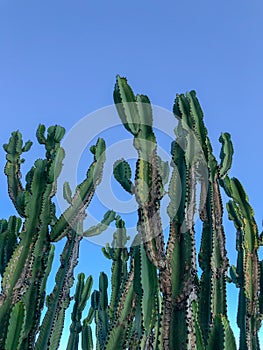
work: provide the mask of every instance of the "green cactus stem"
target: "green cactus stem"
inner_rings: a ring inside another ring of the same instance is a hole
[[[138,153],[138,158],[136,166],[135,182],[133,186],[130,180],[131,174],[128,164],[123,160],[115,163],[114,174],[117,181],[129,192],[134,193],[139,206],[138,211],[139,220],[138,221],[138,229],[142,235],[143,240],[146,251],[149,258],[158,268],[165,268],[164,253],[164,242],[159,209],[162,192],[162,182],[158,168],[159,164],[156,151],[157,147],[156,139],[152,127],[152,110],[148,97],[143,95],[138,95],[135,97],[125,78],[117,77],[114,92],[114,101],[119,115],[125,128],[134,136],[134,146]]]
[[[25,326],[23,329],[21,349],[27,348],[30,349],[34,343],[36,331],[39,323],[43,302],[48,264],[51,248],[49,240],[49,225],[54,216],[53,207],[51,200],[54,195],[54,190],[59,173],[62,166],[62,161],[64,156],[64,152],[59,143],[64,134],[65,129],[55,125],[47,130],[47,138],[45,143],[46,153],[46,159],[38,159],[26,176],[26,185],[24,189],[20,180],[20,165],[22,161],[21,156],[22,152],[28,151],[32,142],[28,142],[23,146],[22,135],[18,132],[12,133],[9,143],[4,146],[7,161],[5,171],[8,180],[9,194],[19,214],[25,219],[22,230],[19,234],[19,243],[15,249],[5,269],[2,281],[2,290],[0,298],[0,321],[1,325],[0,338],[0,347],[4,347],[10,311],[15,304],[21,301],[24,303],[26,310],[34,309],[34,313],[30,312],[25,312]],[[56,163],[56,172],[54,172],[54,163]]]
[[[78,276],[78,280],[75,292],[74,301],[75,299],[73,310],[71,316],[72,322],[70,328],[70,336],[68,341],[67,350],[78,350],[79,337],[79,333],[80,333],[82,328],[81,321],[82,313],[84,309],[89,298],[93,282],[93,280],[90,275],[84,284],[85,275],[81,272]]]
[[[232,200],[228,202],[227,207],[229,219],[233,221],[237,231],[236,248],[238,253],[237,260],[237,265],[231,269],[231,275],[233,280],[240,290],[239,295],[237,322],[240,329],[240,350],[256,349],[260,349],[259,344],[258,334],[261,323],[261,316],[259,303],[260,291],[260,265],[258,257],[259,240],[258,229],[254,216],[253,210],[249,203],[248,197],[244,189],[238,179],[226,177],[221,183],[224,188],[226,193]]]

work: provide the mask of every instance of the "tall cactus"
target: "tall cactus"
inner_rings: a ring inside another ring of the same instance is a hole
[[[237,323],[240,331],[240,350],[246,350],[251,349],[253,350],[260,349],[258,334],[261,323],[262,313],[262,304],[259,306],[260,296],[260,271],[260,265],[258,256],[259,242],[258,228],[254,216],[254,212],[249,202],[248,197],[243,187],[237,178],[232,178],[226,177],[221,183],[224,188],[226,193],[231,199],[227,204],[229,219],[233,221],[237,231],[236,246],[238,254],[236,267],[232,266],[230,272],[233,281],[240,290],[239,295]]]
[[[230,135],[223,132],[218,140],[222,143],[219,163],[214,155],[204,122],[203,112],[194,91],[176,96],[173,112],[178,121],[175,131],[175,139],[171,145],[171,176],[169,163],[162,160],[157,154],[157,143],[153,128],[153,116],[151,104],[147,96],[134,94],[126,79],[117,76],[114,92],[114,101],[121,120],[127,131],[132,134],[134,147],[138,154],[134,181],[129,163],[124,158],[115,162],[113,171],[115,178],[128,193],[135,196],[138,206],[137,233],[129,249],[125,221],[111,209],[107,211],[99,224],[83,230],[85,212],[101,180],[105,157],[105,141],[100,138],[90,149],[93,159],[85,178],[76,188],[73,193],[68,183],[64,183],[63,192],[64,198],[70,205],[57,219],[53,201],[64,156],[60,142],[65,132],[64,128],[56,125],[45,129],[44,125],[39,125],[37,132],[37,141],[45,146],[46,153],[44,159],[37,159],[23,181],[21,173],[22,154],[30,149],[32,142],[23,143],[21,134],[17,131],[12,133],[8,144],[4,145],[7,160],[5,168],[9,195],[19,215],[0,220],[0,267],[1,283],[0,306],[0,349],[13,350],[33,349],[50,350],[58,349],[64,324],[65,312],[70,303],[74,299],[67,349],[78,349],[80,333],[82,350],[121,350],[125,349],[184,350],[236,350],[236,343],[227,317],[226,280],[233,281],[239,290],[237,323],[240,329],[240,350],[259,350],[259,331],[263,314],[263,262],[258,260],[259,247],[263,245],[263,232],[259,236],[253,210],[243,187],[237,179],[228,177],[233,155],[233,148]],[[111,279],[102,271],[99,277],[99,289],[91,292],[93,278],[79,274],[74,295],[70,296],[74,280],[74,272],[79,256],[79,248],[82,238],[98,235],[114,220],[116,228],[112,242],[102,249],[104,256],[111,261]],[[223,206],[220,191],[220,185],[231,199],[227,204],[229,219],[233,221],[237,231],[236,247],[237,251],[237,265],[230,268],[231,279],[227,277],[228,261],[225,246],[225,234],[223,226]],[[45,293],[47,280],[51,270],[56,243],[63,238],[65,242],[52,293],[46,297]],[[170,200],[167,210],[170,221],[170,228],[167,242],[163,233],[160,206],[166,193]],[[200,251],[197,258],[195,217],[198,212],[202,223]],[[90,311],[82,322],[82,316],[91,293]],[[45,314],[40,324],[44,302],[46,306]],[[95,335],[91,324],[95,322]],[[169,180],[168,190],[164,187]]]
[[[0,337],[0,349],[9,346],[14,330],[12,326],[19,318],[23,320],[16,343],[17,349],[50,348],[56,349],[62,332],[65,310],[68,306],[70,299],[69,292],[74,280],[72,274],[77,263],[79,244],[83,236],[82,223],[85,217],[85,210],[94,194],[96,187],[101,181],[103,167],[105,160],[105,143],[103,139],[98,139],[97,144],[90,149],[94,156],[94,160],[90,167],[85,180],[77,186],[75,194],[70,199],[68,183],[64,185],[64,196],[70,203],[69,208],[57,219],[55,215],[55,208],[52,199],[56,191],[56,182],[62,167],[64,151],[60,146],[60,142],[65,132],[64,128],[57,126],[49,127],[45,136],[45,126],[39,125],[37,132],[37,138],[39,143],[44,145],[46,150],[46,158],[37,160],[26,176],[26,186],[21,183],[20,164],[24,161],[21,157],[22,153],[28,151],[32,144],[29,140],[23,147],[22,135],[18,132],[12,133],[9,143],[3,146],[8,155],[5,170],[8,181],[9,194],[19,214],[24,220],[22,231],[20,233],[21,218],[11,217],[9,221],[1,220],[1,232],[0,236],[2,287],[0,298],[0,320],[1,324]],[[56,284],[52,293],[47,299],[47,312],[40,329],[40,333],[35,344],[42,309],[44,305],[46,282],[50,271],[54,253],[54,247],[51,242],[55,242],[67,235],[67,241],[61,256],[61,264],[56,277]],[[104,217],[102,222],[90,231],[85,232],[85,236],[102,232],[115,217],[115,212],[109,211]]]
[[[134,146],[138,152],[138,160],[136,166],[135,183],[131,183],[131,170],[125,159],[115,162],[114,174],[116,179],[126,191],[135,194],[138,205],[138,231],[141,235],[147,255],[151,262],[159,271],[159,282],[162,298],[161,345],[163,349],[177,348],[182,350],[195,345],[197,336],[202,335],[199,342],[201,347],[207,344],[209,332],[220,323],[214,323],[215,317],[224,317],[224,322],[228,322],[226,312],[226,276],[228,264],[225,248],[225,236],[222,224],[222,204],[218,181],[225,176],[231,166],[232,152],[228,134],[223,134],[222,141],[221,163],[219,166],[212,153],[212,149],[203,120],[203,114],[195,93],[193,91],[184,95],[177,95],[173,111],[179,120],[179,124],[177,128],[176,140],[172,145],[172,165],[174,169],[170,182],[168,192],[170,199],[168,210],[171,222],[168,243],[165,252],[163,235],[159,211],[160,201],[164,194],[160,168],[156,150],[156,141],[152,127],[152,113],[149,99],[141,94],[135,97],[126,80],[118,76],[114,92],[114,100],[120,117],[124,126],[134,137]],[[199,256],[200,265],[203,271],[199,286],[197,275],[195,244],[194,217],[196,210],[196,184],[197,178],[201,178],[202,186],[200,215],[204,222],[201,249]],[[204,166],[207,166],[207,177],[202,179]],[[196,145],[201,150],[202,158],[196,150]],[[229,337],[233,337],[230,329]]]
[[[46,150],[46,158],[37,160],[26,176],[26,186],[24,187],[21,182],[20,165],[23,161],[21,157],[22,153],[29,150],[32,144],[29,140],[23,147],[22,135],[18,132],[13,132],[8,144],[4,144],[7,162],[5,168],[5,173],[7,176],[9,194],[20,216],[24,218],[24,222],[22,231],[19,235],[19,243],[15,249],[5,269],[2,281],[2,290],[0,298],[0,321],[1,325],[0,338],[0,347],[4,348],[4,343],[7,335],[8,323],[10,312],[17,302],[22,302],[27,310],[34,309],[34,312],[25,312],[24,326],[21,335],[21,348],[32,348],[35,338],[36,331],[38,327],[45,294],[46,273],[49,269],[48,264],[50,261],[49,257],[52,252],[49,237],[49,226],[54,217],[54,208],[51,200],[54,195],[54,190],[56,186],[56,181],[61,169],[64,152],[60,146],[60,142],[65,132],[64,128],[57,126],[50,127],[47,132],[47,137],[44,136],[44,126],[40,124],[37,134],[41,133],[42,138],[41,141],[45,146]]]
[[[134,186],[128,189],[130,181],[127,177],[130,173],[127,162],[117,163],[118,167],[114,171],[116,179],[123,177],[117,172],[121,167],[124,168],[124,176],[120,183],[130,191],[133,189],[139,206],[138,210],[139,220],[139,224],[138,229],[141,233],[144,245],[149,258],[157,268],[164,268],[165,264],[164,259],[164,245],[159,208],[160,207],[161,191],[162,182],[158,170],[157,144],[152,125],[152,111],[149,99],[144,95],[138,95],[135,97],[125,78],[117,77],[114,92],[114,101],[120,117],[124,126],[134,137],[134,146],[138,153],[138,159],[136,165],[136,169],[135,182]]]

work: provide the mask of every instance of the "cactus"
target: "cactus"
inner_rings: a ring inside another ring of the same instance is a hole
[[[263,261],[259,261],[259,247],[263,245],[263,233],[259,235],[254,213],[244,189],[238,180],[228,176],[233,156],[233,147],[229,133],[222,133],[219,140],[222,145],[218,163],[212,149],[201,107],[194,91],[176,96],[173,112],[178,121],[175,131],[175,139],[171,145],[171,163],[165,162],[157,155],[157,143],[153,128],[153,116],[150,101],[147,96],[134,94],[126,79],[117,76],[114,92],[114,99],[119,116],[125,128],[133,136],[133,144],[138,154],[134,181],[129,163],[124,158],[115,162],[113,172],[115,178],[130,195],[134,195],[138,205],[137,232],[131,246],[127,247],[128,240],[125,223],[113,210],[108,210],[98,224],[84,230],[83,225],[87,208],[101,180],[105,157],[105,142],[100,137],[90,149],[93,159],[85,178],[73,192],[67,182],[63,185],[63,195],[69,206],[57,219],[55,205],[53,201],[64,156],[64,149],[59,145],[66,130],[59,126],[51,126],[46,130],[44,125],[39,125],[36,136],[39,143],[45,147],[45,158],[36,160],[23,182],[21,172],[22,154],[30,150],[32,142],[23,143],[21,134],[17,131],[12,133],[8,144],[4,145],[7,162],[4,170],[7,177],[9,195],[19,215],[0,220],[0,265],[1,283],[0,306],[0,348],[10,350],[18,349],[54,350],[59,347],[66,311],[70,303],[74,299],[67,349],[78,349],[80,333],[82,350],[164,349],[185,350],[236,350],[236,345],[227,314],[226,281],[233,282],[239,290],[237,322],[240,329],[240,350],[259,349],[259,331],[263,314]],[[111,242],[101,249],[104,255],[111,263],[111,277],[101,272],[99,278],[99,287],[91,292],[93,278],[80,273],[73,296],[70,291],[74,283],[74,272],[79,256],[79,248],[82,238],[101,234],[115,220],[116,231]],[[226,276],[229,264],[225,247],[225,234],[223,226],[223,205],[220,191],[221,187],[230,199],[227,205],[229,219],[233,221],[237,231],[236,247],[237,251],[237,265],[230,268],[230,277]],[[46,283],[52,267],[56,243],[65,238],[65,244],[60,257],[60,265],[56,274],[54,287],[50,295],[46,296]],[[163,232],[160,209],[164,195],[170,197],[167,211],[170,222],[168,239]],[[195,216],[198,212],[202,223],[200,252],[197,257]],[[90,305],[86,318],[81,320],[90,296]],[[45,303],[45,316],[41,318]]]
[[[167,179],[167,170],[156,154],[156,140],[152,127],[152,114],[149,98],[143,95],[134,95],[125,78],[117,77],[114,93],[116,107],[124,126],[134,136],[134,146],[138,152],[134,185],[131,181],[131,170],[127,162],[123,159],[115,163],[113,172],[116,179],[127,192],[135,194],[138,205],[138,231],[141,236],[149,262],[159,271],[158,285],[162,295],[162,314],[159,338],[163,349],[177,348],[182,349],[193,347],[199,337],[198,343],[204,347],[207,343],[210,332],[214,329],[220,333],[224,331],[217,320],[221,317],[223,324],[228,323],[226,311],[226,278],[228,263],[225,247],[225,236],[222,224],[223,209],[218,181],[226,176],[231,164],[233,149],[229,134],[222,134],[220,140],[222,144],[220,165],[216,162],[203,120],[203,114],[194,91],[175,97],[174,112],[179,121],[176,131],[176,138],[171,147],[173,173],[170,180],[168,192],[170,203],[167,209],[170,220],[170,232],[166,248],[164,250],[164,239],[159,211],[161,199],[165,193],[163,187]],[[203,229],[201,249],[199,256],[200,265],[203,272],[199,283],[197,275],[195,244],[194,217],[196,210],[196,181],[201,178],[200,216],[203,221]],[[145,291],[140,289],[139,278],[135,277],[134,285],[139,297]],[[140,259],[140,255],[136,256],[134,266]],[[204,171],[207,163],[207,176]]]
[[[21,331],[21,348],[32,348],[40,318],[44,300],[46,276],[51,249],[49,237],[49,226],[51,221],[54,217],[52,199],[56,185],[57,178],[59,174],[64,156],[64,152],[59,143],[64,134],[65,130],[59,126],[49,127],[47,134],[47,138],[42,139],[46,149],[46,158],[37,160],[26,176],[26,185],[24,188],[20,180],[20,164],[24,161],[21,157],[22,153],[28,151],[32,143],[28,142],[23,146],[22,135],[17,131],[12,134],[8,144],[4,144],[7,162],[4,170],[8,180],[8,188],[10,197],[19,214],[24,220],[22,231],[19,234],[19,242],[14,250],[4,271],[2,282],[2,290],[0,298],[0,322],[2,326],[0,334],[0,347],[4,347],[4,343],[7,336],[8,320],[10,316],[10,311],[18,302],[22,302],[27,310],[34,309],[34,313],[30,312],[25,312],[24,328]],[[40,130],[44,126],[39,126]]]
[[[262,313],[262,307],[259,303],[262,297],[262,272],[262,263],[259,262],[258,254],[259,242],[258,228],[254,216],[253,210],[249,203],[248,197],[244,189],[238,179],[226,177],[221,183],[226,193],[231,199],[227,204],[229,219],[233,221],[237,232],[236,247],[238,254],[236,267],[232,266],[230,272],[233,281],[240,290],[239,295],[237,322],[240,329],[240,350],[251,349],[259,349],[259,343],[258,334],[261,323]]]
[[[158,169],[158,159],[156,151],[157,145],[152,126],[152,112],[150,102],[147,96],[139,95],[135,97],[125,78],[117,77],[114,92],[114,100],[121,119],[125,128],[134,136],[134,146],[138,153],[138,159],[136,165],[136,173],[135,178],[134,191],[138,205],[139,225],[138,229],[141,233],[144,245],[149,259],[153,262],[156,267],[164,268],[164,246],[159,208],[160,204],[162,183]],[[130,179],[130,172],[128,164],[123,161],[118,161],[114,166],[114,174],[117,181],[120,181],[121,185],[130,192],[132,191],[132,185]]]
[[[70,327],[70,335],[67,347],[68,350],[78,350],[79,334],[81,331],[81,321],[82,313],[84,309],[89,298],[92,286],[93,281],[90,275],[84,284],[85,275],[81,272],[78,276],[78,282],[76,288],[74,299],[75,301],[72,313],[71,315],[72,323]]]
[[[38,143],[45,145],[46,157],[35,161],[34,165],[25,176],[26,183],[24,187],[21,180],[20,165],[24,161],[21,157],[22,153],[28,151],[32,144],[31,140],[23,145],[22,135],[17,131],[12,134],[8,144],[4,145],[7,162],[5,168],[5,174],[7,175],[9,195],[18,213],[24,220],[21,232],[21,218],[13,216],[7,221],[3,219],[0,224],[0,271],[2,275],[0,301],[0,348],[9,347],[19,349],[48,348],[57,349],[62,331],[65,311],[69,304],[70,300],[69,292],[74,280],[73,272],[77,262],[80,242],[83,236],[82,223],[85,217],[85,210],[94,194],[96,187],[101,181],[102,171],[105,160],[105,143],[103,139],[98,139],[97,144],[90,149],[95,158],[87,173],[87,177],[76,189],[74,196],[70,195],[68,185],[64,185],[64,195],[70,203],[69,208],[57,219],[55,213],[55,207],[52,199],[56,191],[56,182],[62,167],[64,151],[60,146],[60,142],[66,130],[59,126],[50,126],[46,134],[45,125],[39,125],[37,132]],[[39,330],[40,318],[44,303],[47,278],[50,272],[55,248],[51,243],[59,240],[67,235],[67,241],[61,256],[61,264],[56,277],[56,284],[52,293],[47,298],[47,313],[40,328],[40,332],[36,342],[36,335]],[[99,233],[106,229],[115,216],[114,211],[109,211],[104,217],[103,221],[94,230]],[[12,337],[15,330],[17,338]]]

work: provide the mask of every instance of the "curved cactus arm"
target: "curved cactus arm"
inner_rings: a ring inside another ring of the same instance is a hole
[[[123,159],[116,161],[113,166],[113,173],[115,178],[121,185],[126,191],[132,194],[134,193],[134,185],[132,184],[131,177],[131,169],[128,163]]]
[[[2,276],[9,261],[18,243],[18,239],[20,227],[21,227],[22,221],[21,219],[14,216],[11,216],[8,221],[4,220],[0,220],[0,275]]]
[[[87,173],[86,178],[80,185],[78,185],[75,193],[72,199],[70,207],[65,210],[52,228],[50,235],[50,239],[52,242],[56,242],[65,236],[70,228],[74,226],[74,223],[78,220],[80,212],[88,206],[95,192],[96,187],[100,182],[102,177],[102,173],[103,167],[105,160],[105,142],[103,139],[99,138],[95,146],[92,146],[90,149],[94,156],[94,160],[89,169]]]
[[[85,276],[82,272],[78,276],[78,280],[75,292],[74,300],[75,300],[71,316],[72,322],[70,328],[70,335],[67,346],[67,350],[77,350],[79,341],[79,334],[81,331],[81,321],[82,313],[90,296],[91,288],[92,288],[93,280],[90,275],[84,283]]]
[[[25,305],[21,302],[17,302],[14,306],[11,312],[9,323],[8,331],[5,346],[5,350],[10,350],[19,349],[21,345],[22,339],[21,334],[22,336],[23,329],[25,326],[25,318],[26,310]]]
[[[23,145],[22,134],[18,131],[12,133],[8,144],[4,144],[4,150],[7,152],[6,156],[7,162],[4,171],[8,181],[8,192],[11,199],[17,211],[21,217],[24,217],[25,203],[24,194],[25,196],[25,190],[22,185],[21,180],[20,164],[25,160],[21,158],[22,153],[29,151],[32,145],[31,141],[26,142],[24,146]]]
[[[216,349],[221,350],[236,350],[236,346],[235,339],[234,335],[230,327],[229,322],[225,316],[221,315],[217,315],[214,320],[214,323],[212,327],[209,335],[208,342],[206,349],[208,350],[212,350]]]
[[[113,210],[108,210],[104,215],[103,219],[102,220],[99,224],[96,225],[91,227],[83,232],[83,237],[89,237],[101,234],[101,233],[107,229],[111,222],[115,220],[116,214]]]
[[[231,135],[228,133],[222,133],[219,139],[219,140],[222,144],[222,146],[220,154],[221,164],[220,162],[219,176],[220,178],[224,178],[227,174],[232,164],[232,159],[234,151],[233,146],[231,139]]]

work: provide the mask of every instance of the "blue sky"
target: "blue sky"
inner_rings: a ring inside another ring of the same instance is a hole
[[[263,188],[261,184],[262,164],[262,126],[263,72],[262,68],[263,54],[262,42],[263,24],[262,18],[263,4],[258,0],[232,0],[221,2],[201,1],[137,1],[130,2],[118,1],[71,1],[63,0],[49,1],[16,1],[0,0],[0,47],[1,51],[0,78],[0,113],[1,117],[0,144],[6,143],[12,130],[20,129],[25,139],[35,140],[35,129],[40,122],[47,125],[60,124],[69,130],[85,115],[113,103],[112,94],[116,74],[125,75],[135,92],[147,94],[155,105],[171,110],[175,94],[195,89],[205,113],[205,120],[215,152],[219,152],[218,137],[223,130],[231,133],[235,151],[231,175],[239,178],[245,187],[256,215],[260,231],[263,214],[262,202]],[[81,250],[89,251],[91,262],[96,256],[97,264],[90,269],[88,259],[81,259],[78,271],[84,270],[87,275],[107,268],[105,260],[100,254],[100,248],[85,242]],[[6,194],[6,179],[0,170],[0,195],[2,199],[2,218],[15,213]],[[226,224],[229,255],[234,256],[235,233],[231,224]],[[26,159],[30,165],[40,147],[35,147]],[[3,170],[5,153],[0,149],[0,166]],[[230,301],[234,305],[234,295]]]

